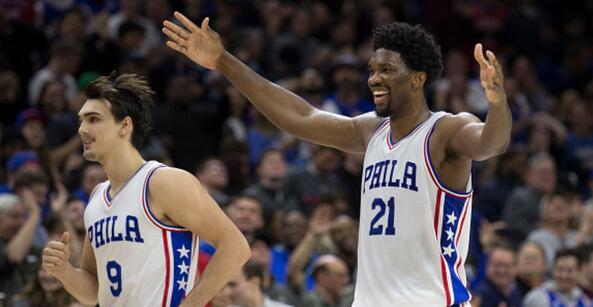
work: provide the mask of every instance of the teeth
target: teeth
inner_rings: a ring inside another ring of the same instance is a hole
[[[389,92],[385,91],[381,90],[382,91],[373,91],[373,95],[376,96],[385,95]]]

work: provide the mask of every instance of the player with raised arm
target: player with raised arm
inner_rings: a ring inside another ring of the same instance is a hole
[[[221,73],[262,113],[278,127],[300,138],[347,152],[365,154],[361,196],[361,213],[359,227],[358,266],[354,306],[449,306],[465,304],[470,300],[464,268],[464,264],[468,250],[472,192],[471,165],[473,160],[484,160],[503,153],[509,144],[512,120],[503,85],[503,70],[491,50],[484,56],[481,44],[476,44],[474,55],[480,66],[480,79],[489,103],[489,110],[485,123],[469,113],[452,114],[432,111],[427,106],[423,88],[439,76],[443,67],[440,48],[423,28],[402,23],[392,23],[373,31],[373,55],[369,62],[368,85],[373,94],[375,111],[352,118],[328,113],[315,108],[299,97],[260,76],[224,49],[218,34],[209,28],[207,17],[199,27],[176,11],[175,16],[183,26],[165,20],[163,31],[169,38],[167,45],[198,64]]]
[[[84,243],[80,268],[75,268],[69,262],[69,234],[65,232],[60,241],[50,241],[43,252],[42,265],[45,270],[60,280],[66,289],[81,302],[88,305],[119,306],[204,306],[227,282],[249,258],[250,250],[244,237],[203,188],[193,175],[182,170],[169,167],[155,161],[144,161],[138,151],[148,134],[151,122],[152,92],[144,79],[128,74],[117,76],[113,74],[90,83],[85,91],[87,99],[79,113],[80,123],[79,131],[84,149],[84,157],[88,160],[100,162],[109,180],[96,185],[84,214],[87,236]],[[198,237],[206,240],[216,246],[217,251],[194,287],[197,271]]]

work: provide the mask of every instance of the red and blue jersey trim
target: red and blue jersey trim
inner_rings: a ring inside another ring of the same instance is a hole
[[[431,113],[428,118],[427,118],[423,121],[415,126],[410,132],[400,139],[396,141],[393,141],[391,127],[389,127],[389,130],[386,137],[386,142],[389,149],[390,150],[394,149],[398,143],[399,144],[402,141],[416,133],[422,127],[434,116],[434,113]]]
[[[162,304],[163,307],[174,306],[179,306],[187,294],[192,289],[188,288],[194,283],[189,279],[196,275],[191,274],[190,269],[192,265],[192,261],[195,256],[196,250],[196,245],[194,241],[194,235],[190,232],[178,232],[168,231],[163,229],[162,232],[165,257],[166,262],[165,283]]]
[[[113,198],[114,199],[123,192],[131,181],[135,176],[138,173],[149,163],[145,162],[128,178],[119,190],[115,194]],[[108,208],[110,208],[112,203],[112,199],[109,195],[109,193],[111,186],[110,182],[108,182],[106,187],[103,191],[103,197],[104,201]]]
[[[430,158],[429,149],[429,141],[436,125],[436,121],[427,134],[424,141],[424,158],[427,169],[430,176],[437,189],[434,218],[434,226],[435,236],[440,249],[440,257],[441,276],[443,283],[446,301],[446,306],[451,306],[462,305],[470,300],[471,296],[461,275],[460,270],[463,263],[464,263],[463,256],[459,254],[458,245],[468,213],[471,209],[471,202],[473,189],[467,192],[455,191],[446,187],[439,179]]]

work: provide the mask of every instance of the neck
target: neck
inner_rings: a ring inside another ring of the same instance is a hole
[[[526,283],[532,288],[536,288],[540,286],[545,280],[545,275],[543,274],[526,274],[520,277]]]
[[[277,191],[282,189],[283,182],[284,181],[280,180],[266,177],[262,177],[260,180],[261,184],[264,188]]]
[[[549,222],[546,224],[546,228],[561,239],[564,237],[568,229],[568,224],[564,222]]]
[[[396,140],[401,138],[408,134],[413,129],[419,124],[425,120],[430,116],[430,111],[427,106],[425,102],[415,101],[411,103],[419,106],[415,108],[411,107],[405,107],[399,109],[405,109],[405,112],[399,112],[400,114],[392,116],[390,120],[390,124],[393,137]]]
[[[145,161],[135,149],[125,149],[124,152],[114,152],[107,158],[100,162],[111,184],[111,192],[117,192],[126,181],[131,176],[140,168]]]

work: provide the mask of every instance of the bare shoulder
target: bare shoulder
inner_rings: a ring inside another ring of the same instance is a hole
[[[150,179],[149,188],[153,197],[159,198],[169,198],[178,197],[196,188],[199,184],[198,180],[190,173],[181,169],[170,167],[163,167],[156,170]]]
[[[470,113],[466,112],[461,112],[457,114],[448,114],[441,118],[437,124],[435,128],[435,133],[442,137],[451,137],[460,129],[465,126],[469,124],[476,123],[481,123],[481,120],[476,116]]]

